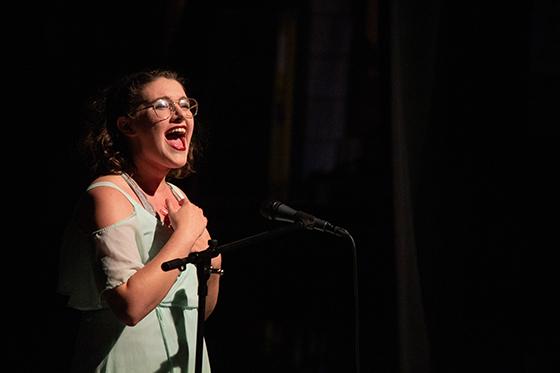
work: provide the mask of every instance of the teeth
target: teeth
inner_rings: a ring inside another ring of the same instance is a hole
[[[184,134],[186,133],[186,129],[184,128],[175,128],[168,131],[167,134]]]

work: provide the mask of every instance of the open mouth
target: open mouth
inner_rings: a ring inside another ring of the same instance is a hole
[[[181,151],[186,150],[186,132],[187,132],[185,127],[174,127],[165,133],[166,142],[172,147],[177,150]]]

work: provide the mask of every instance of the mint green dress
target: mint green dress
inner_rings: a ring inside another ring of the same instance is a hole
[[[103,229],[88,233],[80,231],[76,224],[70,223],[66,230],[61,252],[61,270],[59,278],[59,292],[68,295],[68,306],[82,311],[72,366],[75,372],[132,372],[136,373],[151,372],[195,372],[195,364],[198,296],[198,280],[195,266],[189,263],[181,273],[167,295],[159,305],[135,326],[130,327],[118,320],[102,299],[102,293],[123,283],[157,254],[172,233],[153,213],[150,205],[147,209],[115,184],[108,182],[97,182],[87,188],[108,187],[116,189],[123,193],[133,206],[134,212],[127,218]],[[203,349],[202,372],[211,372],[206,346],[204,342]],[[177,198],[183,198],[182,192],[175,185],[169,184]]]

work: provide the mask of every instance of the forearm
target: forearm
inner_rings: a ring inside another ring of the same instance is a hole
[[[180,269],[175,269],[168,271],[163,271],[161,268],[162,263],[174,259],[185,257],[189,254],[194,244],[195,240],[187,236],[174,233],[156,256],[142,268],[129,278],[127,282],[110,291],[106,292],[106,298],[109,304],[119,319],[128,325],[134,326],[156,307],[164,298],[175,282],[177,277],[180,273]]]
[[[210,275],[207,284],[208,291],[206,300],[205,309],[205,319],[207,319],[213,311],[217,303],[219,291],[219,283],[221,275],[216,273]],[[220,254],[216,257],[211,260],[211,266],[216,269],[222,269],[222,259]]]

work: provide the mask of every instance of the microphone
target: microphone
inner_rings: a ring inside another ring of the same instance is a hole
[[[260,211],[263,216],[267,219],[292,223],[297,223],[302,225],[306,228],[312,230],[316,230],[333,234],[340,237],[349,236],[349,232],[343,228],[334,225],[327,221],[318,218],[302,211],[298,211],[278,201],[270,201],[262,204]]]

